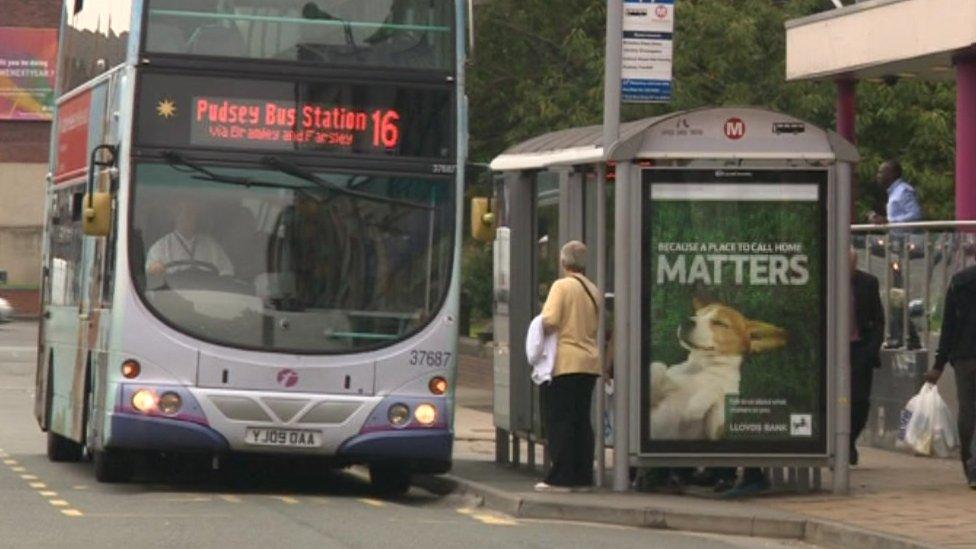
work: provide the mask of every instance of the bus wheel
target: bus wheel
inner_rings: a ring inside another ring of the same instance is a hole
[[[96,450],[93,454],[93,461],[96,480],[103,483],[115,483],[126,482],[131,478],[133,465],[131,457],[119,450],[105,449],[107,450]]]
[[[47,455],[49,460],[53,462],[75,462],[80,461],[83,455],[83,445],[82,445],[49,430],[47,434]]]
[[[373,489],[377,492],[384,495],[401,495],[407,492],[410,486],[411,476],[409,470],[401,466],[385,464],[371,464],[369,467],[370,478]]]

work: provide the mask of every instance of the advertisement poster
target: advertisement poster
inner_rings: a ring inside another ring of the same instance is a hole
[[[672,95],[672,76],[674,17],[674,0],[624,0],[623,15],[622,73],[621,92],[622,101],[635,103],[650,102],[669,102]]]
[[[642,278],[641,449],[644,454],[824,454],[826,450],[826,171],[684,170],[643,170],[644,213]]]
[[[51,121],[53,112],[57,43],[57,29],[0,27],[0,120],[31,121]]]

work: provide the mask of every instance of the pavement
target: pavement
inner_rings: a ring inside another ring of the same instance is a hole
[[[460,356],[457,399],[455,461],[451,474],[441,478],[423,480],[433,488],[478,498],[484,506],[516,517],[582,521],[642,527],[803,540],[821,546],[846,547],[976,547],[976,492],[966,486],[959,461],[916,457],[901,453],[860,447],[860,466],[851,471],[851,494],[843,497],[824,492],[801,494],[777,492],[748,499],[731,501],[705,497],[631,493],[620,494],[601,489],[591,493],[554,494],[533,492],[532,486],[541,478],[541,470],[494,464],[494,431],[491,413],[491,363],[481,352]],[[830,486],[830,473],[826,471],[823,486]]]

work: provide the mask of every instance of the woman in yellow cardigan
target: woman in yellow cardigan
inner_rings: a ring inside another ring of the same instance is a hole
[[[589,489],[593,482],[594,433],[590,421],[591,398],[595,381],[601,373],[596,342],[599,309],[602,301],[597,288],[585,275],[587,247],[579,241],[571,241],[564,245],[560,254],[560,263],[564,276],[552,285],[541,315],[545,333],[556,333],[558,338],[552,381],[543,386],[543,401],[547,411],[546,422],[547,440],[552,463],[550,470],[544,481],[536,484],[536,491],[568,491],[572,489]]]

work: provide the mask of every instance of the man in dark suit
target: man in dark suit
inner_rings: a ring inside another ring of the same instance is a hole
[[[855,443],[866,424],[870,409],[870,398],[873,375],[873,369],[880,367],[880,349],[884,335],[884,317],[879,290],[879,281],[875,276],[857,269],[857,256],[853,249],[850,252],[851,282],[851,323],[850,356],[851,390],[851,418],[850,465],[858,465],[858,454]]]
[[[947,289],[943,310],[943,319],[938,350],[933,368],[926,374],[926,381],[935,384],[939,379],[946,364],[951,364],[954,370],[958,401],[958,425],[961,447],[961,456],[969,487],[976,490],[976,441],[976,265],[961,270],[953,276]]]

